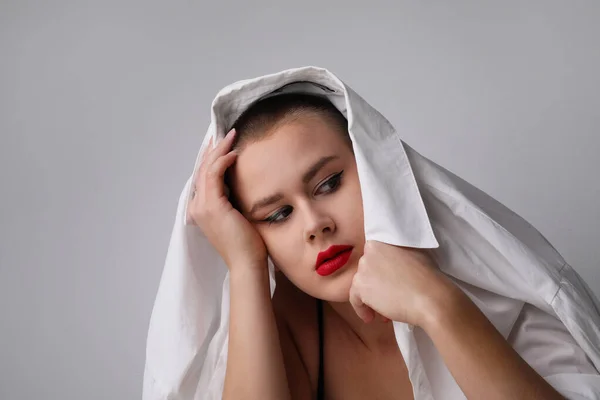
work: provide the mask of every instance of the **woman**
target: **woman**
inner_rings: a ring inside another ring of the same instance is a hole
[[[459,213],[444,213],[443,194],[435,193],[426,166],[414,175],[425,202],[409,201],[410,207],[401,206],[411,195],[396,192],[394,197],[372,196],[377,190],[364,189],[372,177],[368,165],[387,151],[364,155],[370,146],[355,133],[361,129],[324,96],[303,92],[291,93],[268,91],[239,109],[229,134],[215,146],[209,143],[193,180],[193,193],[187,207],[187,220],[197,225],[227,266],[228,272],[229,320],[222,395],[224,399],[363,399],[446,398],[535,399],[586,398],[586,388],[574,393],[568,382],[586,385],[593,395],[598,372],[585,350],[558,318],[544,311],[545,306],[496,293],[493,273],[474,280],[462,279],[460,268],[473,271],[479,267],[474,254],[458,256],[470,234],[472,243],[478,240],[468,229],[460,228]],[[393,219],[399,213],[404,221],[428,214],[433,223],[408,223],[399,230],[421,231],[430,242],[412,240],[409,233],[399,233],[400,241],[376,232],[374,219]],[[269,259],[277,269],[276,286],[272,299],[268,265]],[[403,323],[415,328],[416,345],[400,332]],[[376,208],[390,202],[401,209],[381,212]],[[195,398],[205,398],[201,375]],[[423,162],[413,153],[411,167]],[[434,367],[436,357],[443,361],[443,369]],[[391,157],[384,163],[397,163],[398,157]],[[409,192],[410,182],[398,186]],[[214,367],[211,379],[219,379]],[[499,251],[490,247],[488,255]]]

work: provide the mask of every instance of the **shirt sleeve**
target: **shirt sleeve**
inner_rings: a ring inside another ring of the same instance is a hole
[[[559,319],[529,304],[525,304],[507,340],[524,360],[552,385],[559,392],[569,400],[600,400],[600,375],[590,360],[563,324]]]

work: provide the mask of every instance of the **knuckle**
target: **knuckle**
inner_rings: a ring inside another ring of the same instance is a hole
[[[206,166],[206,155],[204,155],[199,164],[198,169],[199,170],[203,170]]]
[[[195,177],[194,184],[195,189],[197,190],[202,186],[205,179],[205,171],[203,170],[199,170]]]
[[[209,179],[213,179],[217,178],[218,174],[218,173],[215,167],[214,166],[210,166],[212,167],[208,169],[206,173],[206,177]]]
[[[191,217],[197,220],[201,219],[202,215],[202,212],[197,207],[193,207],[190,211],[190,215],[193,216]]]
[[[360,258],[358,262],[358,271],[362,271],[361,272],[367,267],[368,262],[367,258],[363,256],[363,257]]]
[[[207,215],[207,208],[204,203],[200,202],[199,202],[192,204],[189,210],[189,214],[195,218],[202,219],[204,219]]]
[[[350,292],[356,294],[356,292],[359,288],[361,283],[361,273],[360,275],[359,272],[355,273],[352,279]]]
[[[214,170],[220,175],[223,168],[224,163],[226,160],[225,156],[221,156],[216,160],[215,161],[212,167],[213,171]]]
[[[199,165],[199,169],[202,170],[206,169],[206,168],[209,163],[209,156],[208,152],[204,154],[201,160]]]
[[[207,219],[216,214],[215,207],[210,205],[211,204],[206,204],[198,210],[199,215],[204,219]]]

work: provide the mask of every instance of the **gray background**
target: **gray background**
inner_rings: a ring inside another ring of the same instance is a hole
[[[490,193],[538,227],[596,291],[600,293],[600,177],[599,139],[600,1],[368,1],[234,2],[170,1],[5,1],[0,1],[0,231],[0,399],[140,399],[147,326],[170,235],[178,196],[190,172],[209,119],[209,103],[220,88],[234,81],[297,66],[316,65],[331,69],[389,118],[414,148]]]

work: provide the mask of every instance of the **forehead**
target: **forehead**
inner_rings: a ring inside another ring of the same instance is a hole
[[[302,179],[302,175],[317,161],[323,157],[334,155],[340,157],[341,162],[353,155],[342,133],[338,132],[333,124],[329,123],[321,118],[311,117],[306,117],[289,122],[276,128],[265,138],[253,143],[248,144],[240,153],[233,169],[235,190],[238,196],[243,203],[254,200],[258,197],[272,194],[278,191],[284,191],[286,186],[290,184],[297,184]]]

